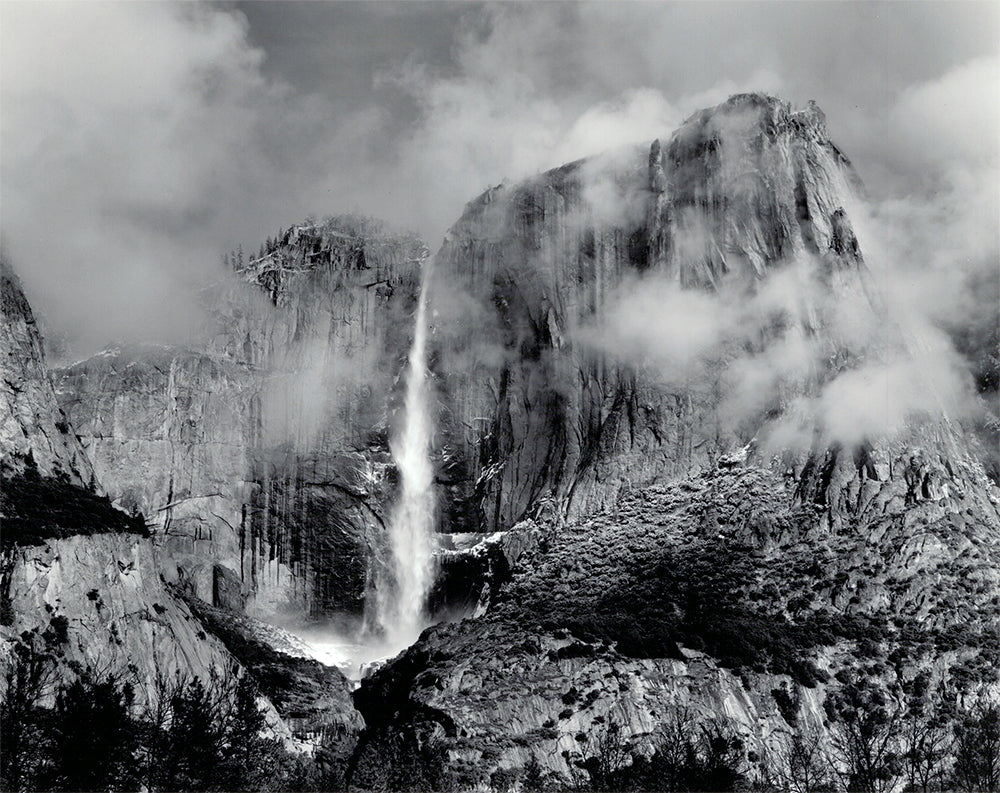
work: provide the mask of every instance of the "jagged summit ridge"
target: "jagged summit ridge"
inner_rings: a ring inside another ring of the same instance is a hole
[[[653,223],[673,225],[682,242],[653,253],[669,267],[676,269],[683,284],[716,283],[723,274],[749,264],[756,276],[763,276],[767,267],[805,252],[820,255],[833,248],[839,230],[843,234],[850,228],[842,206],[861,183],[847,159],[827,137],[825,116],[815,103],[797,113],[778,99],[757,94],[740,94],[713,108],[694,114],[671,137],[662,154],[668,200],[657,202]],[[703,249],[685,247],[685,240],[707,231]]]
[[[329,216],[321,221],[309,220],[294,225],[262,247],[259,255],[236,265],[236,270],[244,279],[265,289],[275,304],[288,299],[288,280],[296,274],[314,270],[328,270],[334,272],[367,271],[371,287],[386,289],[399,278],[400,272],[427,259],[430,251],[416,233],[393,230],[377,219],[351,215]]]

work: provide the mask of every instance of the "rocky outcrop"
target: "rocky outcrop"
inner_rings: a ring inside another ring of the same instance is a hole
[[[387,441],[394,419],[396,378],[403,365],[420,268],[428,253],[418,237],[391,232],[368,219],[342,217],[292,227],[257,257],[226,274],[204,299],[216,316],[216,331],[202,349],[121,349],[108,352],[56,372],[59,396],[111,497],[124,508],[137,508],[153,518],[153,531],[171,565],[200,598],[213,602],[219,564],[239,577],[246,609],[258,614],[286,612],[319,616],[335,611],[359,613],[384,532],[382,524],[392,485]]]
[[[50,663],[52,689],[41,692],[43,705],[50,705],[57,687],[85,671],[132,684],[137,710],[156,705],[166,688],[194,677],[224,690],[240,675],[251,674],[266,699],[261,700],[268,731],[299,751],[311,751],[321,743],[345,753],[353,747],[363,722],[350,701],[350,684],[336,669],[319,664],[279,630],[204,604],[190,594],[197,587],[187,571],[207,568],[210,590],[227,608],[239,607],[247,593],[238,573],[222,565],[211,566],[211,553],[196,567],[177,563],[183,552],[196,554],[199,549],[177,545],[168,518],[156,524],[168,539],[155,545],[139,510],[156,506],[150,499],[166,494],[169,510],[190,497],[197,475],[213,474],[218,492],[202,495],[202,503],[218,510],[244,482],[226,456],[247,449],[244,438],[225,433],[239,433],[238,367],[197,355],[152,354],[117,371],[120,355],[102,355],[92,363],[94,378],[84,386],[130,385],[101,392],[91,430],[109,443],[94,444],[107,467],[130,455],[135,468],[119,471],[119,485],[132,514],[120,511],[96,491],[99,486],[71,426],[52,434],[54,422],[65,422],[42,359],[42,346],[18,283],[4,263],[1,299],[4,307],[5,398],[0,423],[16,442],[4,447],[0,499],[3,538],[0,562],[0,698],[5,697],[8,671],[26,646]],[[211,549],[211,534],[200,528],[197,511],[180,512],[203,547]],[[142,438],[139,416],[166,422],[147,429],[153,438]],[[185,385],[209,386],[200,402],[185,392]],[[164,480],[156,477],[186,470],[190,477]],[[214,391],[213,384],[229,385],[229,393]],[[161,393],[156,375],[169,384]]]
[[[453,534],[442,536],[436,558],[437,567],[434,585],[428,597],[428,612],[438,620],[453,620],[468,616],[479,616],[486,612],[501,586],[509,580],[511,573],[521,558],[535,548],[540,538],[540,531],[531,520],[518,524],[509,531],[494,533],[483,538],[478,534]]]
[[[224,643],[226,647],[256,681],[260,691],[275,707],[283,722],[296,738],[314,746],[336,746],[342,752],[351,752],[364,725],[359,713],[354,709],[351,697],[352,685],[337,668],[324,665],[313,659],[301,642],[278,627],[260,622],[227,609],[216,608],[195,598],[187,598],[186,602],[208,629]]]
[[[124,534],[101,534],[89,536],[78,535],[33,546],[17,546],[4,557],[4,636],[9,640],[26,632],[42,633],[52,628],[60,639],[58,661],[67,670],[87,668],[134,682],[140,705],[155,701],[157,681],[196,676],[206,681],[213,677],[223,678],[234,673],[233,659],[219,640],[207,633],[197,617],[165,587],[150,539]]]
[[[866,681],[901,710],[917,676],[954,704],[971,701],[981,692],[1000,693],[996,654],[1000,635],[1000,537],[997,512],[983,513],[970,502],[953,504],[947,517],[926,520],[917,509],[910,518],[887,518],[848,531],[830,532],[822,509],[795,504],[791,487],[773,473],[751,466],[732,464],[673,483],[620,494],[614,505],[586,519],[530,526],[541,538],[515,565],[484,617],[430,628],[412,648],[364,681],[355,698],[368,726],[357,757],[358,785],[373,782],[386,749],[401,737],[436,749],[441,766],[469,787],[502,770],[522,778],[533,761],[564,785],[587,782],[587,760],[596,756],[609,729],[631,751],[647,755],[681,715],[691,725],[721,721],[742,740],[748,769],[782,754],[794,732],[817,735],[825,747],[836,719],[830,708],[833,695],[850,681]]]
[[[33,467],[44,477],[60,476],[78,486],[93,487],[95,482],[92,468],[64,413],[57,406],[51,382],[44,364],[41,338],[33,314],[16,276],[5,259],[0,258],[0,360],[3,366],[0,388],[0,471],[4,476],[24,472],[26,467]]]

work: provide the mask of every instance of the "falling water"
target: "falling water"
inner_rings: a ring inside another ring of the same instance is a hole
[[[379,576],[377,596],[377,621],[385,642],[393,652],[415,642],[425,624],[425,601],[433,580],[433,557],[435,548],[433,480],[433,470],[430,458],[432,423],[428,407],[426,355],[427,321],[426,317],[430,271],[429,265],[423,274],[415,320],[414,334],[408,362],[405,399],[405,420],[403,430],[391,443],[392,454],[401,478],[401,493],[389,522],[390,568]]]

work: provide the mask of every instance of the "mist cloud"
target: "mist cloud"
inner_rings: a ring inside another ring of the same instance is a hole
[[[855,161],[869,186],[894,267],[921,277],[885,276],[914,286],[908,305],[950,294],[939,315],[983,306],[954,268],[989,278],[988,264],[996,249],[996,9],[990,5],[824,4],[540,4],[459,7],[448,47],[428,52],[371,65],[368,89],[351,86],[352,105],[338,100],[338,63],[352,54],[328,51],[321,27],[336,29],[338,48],[356,46],[359,62],[371,36],[392,23],[394,5],[381,5],[370,26],[352,36],[341,28],[365,17],[333,4],[309,7],[313,50],[295,59],[311,72],[306,80],[291,67],[271,68],[268,30],[253,28],[237,7],[187,4],[119,3],[58,4],[9,2],[2,5],[2,239],[47,327],[66,336],[81,353],[119,337],[183,341],[202,320],[192,295],[207,280],[217,278],[220,253],[241,243],[248,247],[307,215],[359,210],[423,233],[433,248],[473,195],[505,178],[513,180],[597,151],[666,135],[689,113],[740,90],[770,90],[801,104],[814,97],[827,112],[831,135]],[[393,35],[405,42],[406,18]],[[288,4],[276,19],[300,12]]]

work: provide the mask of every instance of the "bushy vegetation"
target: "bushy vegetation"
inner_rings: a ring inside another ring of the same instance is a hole
[[[425,733],[417,725],[403,733],[389,733],[377,730],[371,732],[362,740],[376,744],[376,751],[361,753],[362,761],[349,770],[350,789],[369,791],[412,791],[416,793],[427,791],[446,791],[466,789],[471,785],[462,784],[460,769],[449,767],[446,751],[442,745],[434,739],[431,733]]]
[[[863,684],[850,684],[834,691],[827,704],[830,717],[828,742],[814,729],[796,725],[778,750],[765,757],[747,749],[731,724],[719,719],[698,723],[684,710],[673,711],[654,735],[652,750],[633,745],[614,723],[592,740],[580,766],[588,773],[575,789],[602,793],[612,791],[641,791],[678,792],[751,790],[766,793],[884,793],[892,791],[911,793],[995,793],[1000,790],[1000,706],[981,703],[961,712],[944,703],[911,698],[903,709],[895,709],[877,690]],[[496,781],[509,785],[509,774]],[[503,790],[503,784],[493,784],[493,790]]]
[[[14,646],[14,658],[6,676],[6,694],[0,706],[0,785],[4,791],[236,791],[291,790],[323,786],[317,768],[288,753],[278,741],[264,737],[265,718],[257,703],[256,686],[248,675],[233,683],[215,679],[208,685],[198,679],[159,679],[151,702],[137,708],[134,686],[122,677],[85,668],[72,682],[55,687],[52,640],[37,634],[25,633]]]
[[[611,724],[604,733],[596,738],[593,749],[581,763],[590,776],[584,788],[595,791],[659,791],[666,793],[685,791],[734,791],[746,782],[743,742],[723,721],[713,721],[698,725],[683,711],[678,711],[658,730],[651,755],[636,751],[623,742],[617,725]]]
[[[622,579],[609,585],[608,590],[585,609],[571,599],[555,604],[539,602],[538,620],[547,627],[566,627],[583,640],[615,642],[619,653],[631,657],[680,657],[678,645],[709,653],[727,668],[788,674],[805,685],[814,685],[824,677],[809,658],[809,651],[818,646],[830,645],[843,638],[880,640],[885,634],[885,625],[862,616],[837,616],[821,611],[809,611],[794,619],[785,612],[779,599],[755,597],[762,563],[759,552],[750,547],[709,541],[663,549],[652,564],[626,572]]]
[[[63,478],[40,476],[36,468],[29,466],[23,474],[4,478],[0,486],[0,520],[2,524],[0,544],[4,550],[16,545],[39,545],[47,540],[79,535],[89,535],[105,533],[127,533],[149,536],[146,525],[142,515],[129,515],[113,506],[108,498],[76,485]]]

